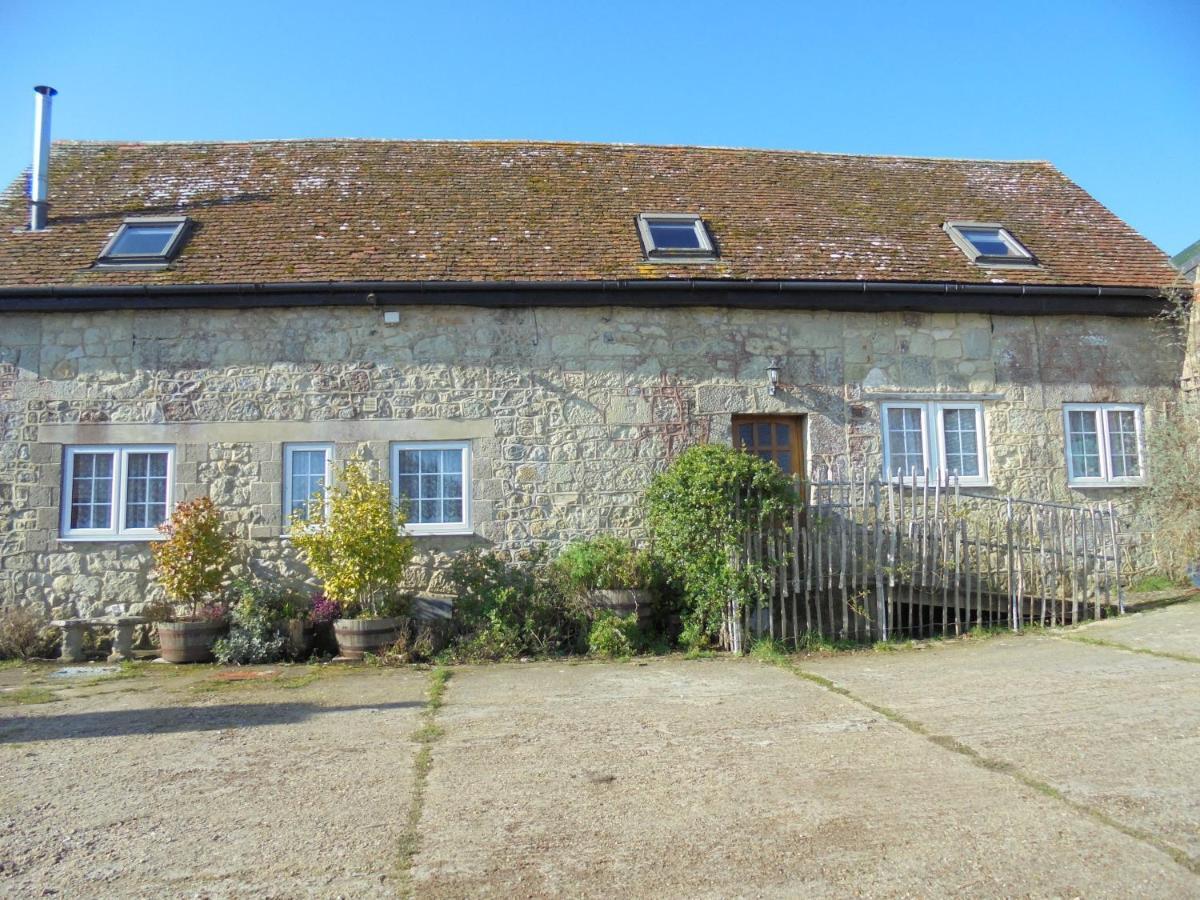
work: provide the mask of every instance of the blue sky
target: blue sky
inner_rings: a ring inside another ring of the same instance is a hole
[[[34,83],[57,87],[54,135],[74,139],[239,139],[333,136],[407,138],[527,138],[766,147],[838,152],[1050,160],[1163,249],[1173,254],[1200,236],[1200,3],[1195,0],[988,2],[659,2],[549,3],[267,2],[212,0],[196,3],[0,0],[0,180],[8,181],[29,164]]]

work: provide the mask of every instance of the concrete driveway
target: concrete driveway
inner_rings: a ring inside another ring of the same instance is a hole
[[[750,660],[536,663],[460,668],[453,673],[440,708],[428,705],[430,674],[420,671],[291,667],[251,670],[149,666],[108,679],[56,681],[46,667],[0,670],[0,895],[249,897],[422,896],[1200,896],[1200,604],[1191,603],[1064,632],[932,644],[922,649],[789,659],[776,666]]]
[[[1200,662],[1126,651],[1115,645],[1181,647],[1180,633],[1200,627],[1200,604],[1189,604],[1072,632],[1068,637],[1104,639],[1109,646],[1041,634],[947,643],[924,649],[793,660],[798,672],[748,661],[652,661],[645,665],[535,664],[463,670],[452,681],[424,803],[422,847],[415,860],[412,887],[419,896],[515,895],[754,896],[1071,896],[1200,895]]]

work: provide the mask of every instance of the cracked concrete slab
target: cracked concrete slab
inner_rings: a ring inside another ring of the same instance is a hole
[[[990,771],[860,705],[779,668],[738,660],[688,661],[675,659],[620,665],[542,663],[474,668],[457,672],[438,722],[445,731],[434,752],[412,884],[417,896],[517,895],[530,896],[1060,895],[1117,896],[1197,892],[1200,880],[1166,853],[1101,823],[1001,772]],[[921,657],[913,653],[910,681],[919,684]],[[885,676],[870,682],[886,692],[896,679]],[[856,655],[839,661],[851,670],[865,661]],[[916,693],[941,698],[944,688]]]

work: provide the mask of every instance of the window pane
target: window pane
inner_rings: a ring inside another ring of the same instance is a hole
[[[125,529],[147,529],[155,527],[166,519],[166,453],[131,452],[127,455],[125,493]]]
[[[653,240],[655,249],[701,249],[702,247],[695,223],[691,221],[675,221],[653,220],[647,223]]]
[[[173,223],[160,225],[142,224],[131,224],[125,225],[110,252],[111,255],[164,256],[172,238],[179,226]]]
[[[407,450],[398,451],[399,462],[397,480],[397,489],[401,495],[410,497],[409,522],[416,524],[452,523],[463,521],[464,463],[465,454],[461,448],[449,449]]]
[[[1137,440],[1135,412],[1131,410],[1110,410],[1107,414],[1111,474],[1112,478],[1137,477],[1141,476]]]
[[[753,426],[749,424],[742,424],[738,426],[738,443],[740,447],[749,448],[753,443]]]
[[[779,468],[787,474],[792,474],[792,462],[791,453],[785,451],[779,453],[776,460]]]
[[[112,527],[112,477],[114,453],[80,453],[73,455],[71,493],[70,527],[84,529],[107,529]]]
[[[325,489],[326,485],[325,479],[328,457],[328,450],[324,448],[295,448],[288,451],[290,478],[287,485],[287,494],[285,510],[290,518],[308,519],[312,504]]]
[[[418,484],[418,477],[414,474],[403,474],[398,477],[397,488],[402,497],[414,498],[418,496],[419,491]]]
[[[782,446],[788,446],[791,440],[790,435],[790,426],[781,423],[775,425],[775,444]]]
[[[920,475],[924,475],[926,467],[923,443],[923,410],[918,408],[892,408],[887,411],[888,446],[889,456],[887,463],[889,475],[910,475],[915,472]]]
[[[1067,438],[1072,476],[1078,478],[1098,478],[1102,476],[1096,412],[1092,410],[1070,410],[1068,414],[1068,431]]]
[[[993,228],[959,228],[960,232],[975,248],[980,254],[988,256],[1020,256],[1004,239],[999,229]]]
[[[948,409],[943,411],[943,434],[947,471],[952,476],[971,477],[980,476],[977,426],[975,410],[965,409]]]
[[[770,423],[759,423],[756,428],[756,445],[759,447],[770,447],[772,443],[772,427]]]
[[[419,453],[409,450],[402,450],[398,452],[398,469],[401,474],[416,474],[419,470]]]

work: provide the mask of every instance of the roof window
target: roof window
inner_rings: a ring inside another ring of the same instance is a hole
[[[700,215],[687,213],[642,213],[637,216],[638,229],[647,258],[651,260],[711,260],[717,256],[713,242]]]
[[[959,221],[948,221],[942,226],[954,242],[972,262],[982,266],[1011,265],[1036,265],[1037,261],[1029,250],[1022,245],[1005,227],[995,224]]]
[[[179,250],[190,222],[187,217],[131,217],[126,219],[98,256],[98,264],[106,266],[162,266],[167,264]]]

